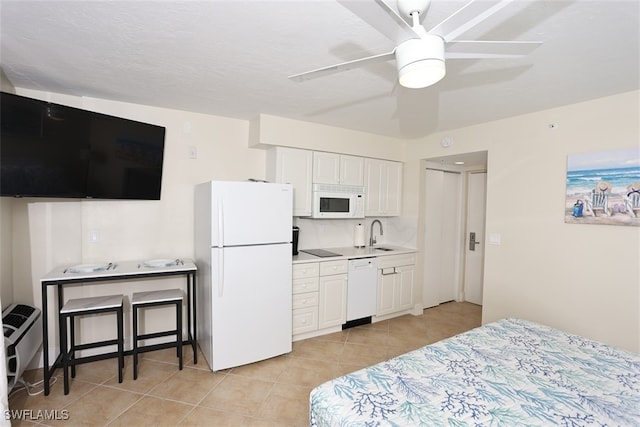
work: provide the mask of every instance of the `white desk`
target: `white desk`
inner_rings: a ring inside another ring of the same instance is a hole
[[[70,266],[61,266],[53,270],[41,278],[42,300],[43,351],[44,379],[44,394],[48,396],[50,386],[49,381],[55,369],[61,365],[61,353],[57,355],[51,367],[49,367],[48,310],[48,290],[51,286],[57,293],[57,306],[55,312],[58,313],[64,302],[63,295],[63,287],[66,285],[92,282],[101,282],[108,283],[108,281],[145,279],[168,276],[185,275],[187,280],[187,311],[188,339],[182,343],[191,345],[194,353],[194,363],[197,363],[196,288],[195,284],[197,267],[192,260],[185,259],[168,266],[154,267],[145,266],[144,261],[133,261],[115,262],[107,268],[97,271],[73,273]]]

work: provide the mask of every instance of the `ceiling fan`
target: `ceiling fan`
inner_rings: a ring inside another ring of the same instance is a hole
[[[457,40],[457,37],[505,7],[514,0],[472,0],[440,23],[428,31],[421,25],[431,0],[398,0],[398,11],[410,21],[411,25],[382,0],[367,1],[359,0],[336,0],[342,5],[357,15],[385,36],[396,43],[396,47],[390,52],[358,59],[289,76],[293,81],[303,81],[395,58],[398,72],[398,80],[401,85],[408,88],[422,88],[435,84],[446,75],[445,59],[480,59],[521,57],[531,52],[542,42],[508,41],[479,41]]]

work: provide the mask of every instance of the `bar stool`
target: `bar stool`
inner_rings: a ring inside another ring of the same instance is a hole
[[[162,290],[133,293],[131,302],[133,315],[133,379],[137,380],[138,353],[145,352],[161,349],[176,347],[179,361],[179,369],[183,370],[182,347],[182,314],[183,292],[179,289],[170,289],[168,290]],[[145,334],[138,334],[138,309],[141,309],[154,306],[162,306],[165,305],[175,305],[176,309],[176,328],[171,330]],[[175,341],[152,345],[138,346],[138,341],[166,336],[175,335],[176,337]]]
[[[123,380],[124,355],[123,320],[123,294],[75,299],[68,300],[59,312],[60,336],[62,363],[64,375],[64,395],[69,394],[69,378],[68,369],[71,365],[71,376],[75,379],[75,365],[114,357],[118,357],[118,379],[121,384]],[[117,323],[117,339],[93,342],[82,344],[75,344],[75,317],[93,314],[105,313],[106,312],[115,312]],[[101,347],[117,345],[117,351],[78,358],[74,357],[76,351]],[[67,342],[67,320],[69,318],[70,346]]]

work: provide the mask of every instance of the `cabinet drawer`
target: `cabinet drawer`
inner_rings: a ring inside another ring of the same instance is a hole
[[[337,261],[328,261],[320,263],[320,276],[325,276],[330,275],[347,273],[348,268],[348,264],[347,260],[341,260]]]
[[[319,277],[316,275],[315,277],[303,278],[298,279],[294,279],[292,283],[292,292],[294,295],[297,294],[315,291],[319,291]]]
[[[298,294],[293,296],[292,303],[292,307],[294,310],[297,309],[312,307],[318,307],[318,292],[307,292],[309,293]]]
[[[293,335],[311,331],[317,330],[318,326],[318,311],[317,307],[312,307],[310,308],[305,308],[293,310],[292,325],[292,331]]]
[[[319,263],[305,263],[303,264],[294,264],[292,267],[292,274],[293,279],[313,277],[317,277],[319,273]]]
[[[392,267],[408,265],[414,265],[416,262],[416,257],[415,252],[411,254],[406,254],[385,256],[381,256],[377,257],[377,268],[382,269]]]

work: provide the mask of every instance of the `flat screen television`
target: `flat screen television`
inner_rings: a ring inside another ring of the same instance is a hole
[[[164,127],[84,110],[2,92],[0,96],[0,196],[33,197],[159,200],[161,193],[165,131]]]

